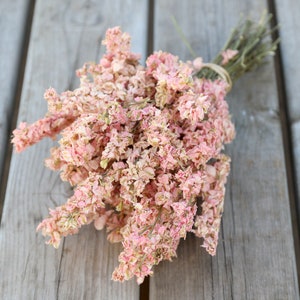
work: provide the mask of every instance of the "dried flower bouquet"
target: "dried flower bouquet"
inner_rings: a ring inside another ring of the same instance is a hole
[[[48,113],[44,118],[31,125],[22,122],[13,133],[13,142],[18,153],[46,137],[54,138],[57,134],[61,134],[58,146],[51,149],[51,156],[46,161],[46,166],[53,170],[58,170],[62,180],[67,181],[74,187],[74,195],[63,205],[50,210],[50,216],[39,224],[38,229],[51,238],[47,242],[57,248],[62,237],[77,233],[81,226],[93,222],[97,230],[106,227],[109,242],[122,242],[123,250],[119,256],[119,265],[113,273],[113,280],[124,281],[136,276],[138,283],[142,283],[145,277],[153,273],[152,267],[163,260],[171,260],[175,255],[180,239],[185,238],[188,231],[203,239],[202,245],[210,255],[215,255],[224,203],[225,185],[230,167],[230,158],[222,152],[225,144],[233,140],[235,133],[225,97],[233,82],[244,73],[263,62],[266,55],[275,52],[277,42],[263,41],[270,33],[267,28],[270,17],[265,15],[258,25],[249,20],[235,29],[224,48],[212,63],[204,63],[200,57],[191,62],[182,62],[174,55],[160,51],[148,56],[145,67],[139,63],[140,56],[130,51],[130,36],[116,27],[108,30],[104,41],[107,51],[98,64],[86,64],[76,73],[80,78],[80,85],[77,89],[59,94],[52,88],[47,89],[44,96],[48,103]]]

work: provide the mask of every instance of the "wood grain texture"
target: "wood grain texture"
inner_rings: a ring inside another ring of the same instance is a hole
[[[172,263],[165,262],[157,267],[150,281],[150,299],[298,299],[299,295],[286,177],[281,127],[278,115],[278,102],[273,62],[267,65],[239,80],[228,97],[230,108],[237,131],[236,140],[225,150],[232,157],[231,174],[228,180],[224,215],[220,235],[219,247],[216,256],[212,258],[200,248],[200,240],[190,236],[179,245],[178,256]],[[236,25],[241,13],[257,17],[267,5],[261,1],[223,1],[219,0],[209,1],[156,1],[154,48],[173,52],[184,60],[191,57],[168,17],[174,15],[191,44],[195,52],[200,54],[206,61],[210,61],[224,43],[232,27]]]
[[[107,242],[105,232],[98,232],[91,226],[82,229],[78,235],[66,238],[58,250],[44,244],[45,240],[40,233],[35,232],[36,227],[42,219],[48,215],[48,207],[52,208],[65,202],[72,192],[68,185],[62,184],[57,174],[43,168],[43,160],[49,156],[49,149],[54,142],[45,140],[21,154],[13,155],[11,164],[0,232],[0,267],[1,271],[0,290],[1,299],[115,299],[139,299],[139,286],[133,281],[123,284],[111,282],[111,274],[118,263],[117,258],[121,249],[119,245],[112,245]],[[100,42],[107,28],[119,25],[133,36],[134,51],[145,54],[146,38],[147,1],[120,0],[116,1],[65,1],[55,0],[51,1],[37,0],[35,9],[18,122],[25,121],[30,123],[43,116],[46,110],[46,103],[43,99],[44,90],[50,86],[55,87],[59,92],[76,87],[78,83],[73,72],[86,61],[98,60],[101,51]]]
[[[300,20],[299,16],[300,6],[300,2],[292,0],[274,0],[275,4],[278,21],[280,25],[279,30],[281,43],[280,44],[285,80],[286,91],[289,103],[289,112],[292,121],[300,121],[300,108],[299,101],[300,87],[299,83],[300,73],[299,65],[300,59],[300,53],[299,49],[300,41],[300,37],[299,33],[300,29]]]
[[[299,83],[300,73],[299,65],[300,61],[300,53],[299,49],[300,45],[300,38],[299,34],[300,30],[300,20],[299,16],[300,6],[300,2],[291,0],[284,1],[282,0],[275,0],[275,5],[278,21],[280,24],[280,28],[279,28],[281,43],[280,45],[284,79],[284,83],[289,116],[290,122],[294,154],[294,159],[296,174],[296,181],[298,189],[298,218],[300,218],[300,149],[300,102],[299,98],[300,92],[300,87]]]
[[[13,107],[15,99],[17,86],[19,75],[21,59],[23,52],[24,35],[25,35],[28,10],[30,6],[30,0],[2,0],[0,3],[0,41],[0,70],[1,68],[0,77],[0,183],[2,180],[2,175],[6,149],[10,135],[9,130],[13,112]]]

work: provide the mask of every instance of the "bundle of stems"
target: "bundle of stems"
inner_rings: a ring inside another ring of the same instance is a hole
[[[231,35],[221,51],[218,54],[212,62],[213,64],[220,65],[225,69],[230,77],[232,82],[234,82],[244,74],[249,71],[251,71],[257,67],[265,63],[265,58],[270,55],[274,55],[278,45],[279,39],[272,41],[271,37],[276,30],[278,30],[278,25],[270,29],[270,22],[272,18],[272,15],[264,12],[261,17],[259,22],[257,23],[249,19],[240,21],[237,27],[233,29]],[[194,75],[200,78],[204,77],[208,79],[214,80],[221,76],[220,74],[208,66],[203,68]],[[231,59],[226,64],[222,65],[223,56],[222,55],[227,49],[236,50],[239,52]]]

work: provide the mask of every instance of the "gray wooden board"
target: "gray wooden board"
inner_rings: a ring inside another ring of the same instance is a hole
[[[291,0],[275,0],[278,22],[281,24],[279,29],[281,42],[280,46],[284,72],[285,86],[289,112],[293,146],[295,167],[297,178],[298,196],[300,192],[300,97],[299,99],[300,91],[300,87],[299,83],[300,73],[299,65],[300,61],[300,54],[299,50],[300,44],[300,2]],[[300,217],[300,200],[298,197],[298,217]]]
[[[300,121],[300,108],[299,101],[300,87],[299,83],[300,73],[299,65],[300,61],[300,54],[299,49],[300,41],[300,37],[299,33],[300,29],[300,20],[299,15],[300,9],[300,5],[299,1],[291,0],[274,0],[276,7],[276,12],[279,24],[280,39],[281,41],[280,45],[284,71],[285,80],[285,84],[288,100],[289,102],[290,114],[292,121]]]
[[[123,284],[111,282],[111,274],[118,264],[117,258],[121,249],[120,245],[112,245],[107,241],[105,232],[96,231],[91,225],[83,228],[78,235],[66,238],[58,250],[44,244],[45,240],[40,233],[35,232],[36,227],[44,217],[48,216],[48,209],[64,203],[71,193],[70,186],[61,183],[58,175],[46,169],[43,164],[44,159],[49,156],[49,149],[55,143],[50,140],[44,140],[39,144],[20,154],[13,154],[11,164],[0,232],[0,267],[1,271],[0,294],[3,299],[137,299],[139,295],[139,288],[135,281],[127,282]],[[75,69],[80,68],[85,61],[99,60],[100,42],[107,28],[119,25],[133,36],[134,51],[145,54],[147,33],[147,1],[120,0],[116,1],[65,1],[55,0],[51,1],[37,0],[35,9],[18,121],[32,122],[43,116],[46,110],[46,103],[43,99],[44,90],[50,86],[54,87],[60,92],[77,86],[78,81],[74,76]]]
[[[0,36],[0,67],[1,71],[0,76],[0,176],[2,175],[5,153],[9,137],[8,131],[10,126],[9,124],[11,121],[14,98],[16,91],[18,77],[19,75],[20,61],[23,49],[22,48],[26,25],[26,18],[30,0],[18,0],[14,1],[8,0],[2,0],[0,3],[0,29],[1,27]],[[0,177],[0,182],[3,180]]]
[[[228,97],[230,108],[236,127],[237,135],[235,141],[225,149],[232,159],[231,172],[227,185],[224,215],[220,232],[220,239],[217,254],[213,259],[200,247],[201,240],[190,236],[180,244],[177,258],[172,262],[165,262],[155,268],[154,276],[150,280],[150,299],[288,299],[299,299],[296,268],[285,167],[281,127],[278,115],[278,103],[273,63],[270,59],[269,64],[239,80]],[[204,61],[210,61],[222,47],[230,33],[231,28],[236,25],[241,13],[257,17],[268,4],[261,1],[223,1],[219,0],[209,1],[164,1],[156,1],[155,16],[155,35],[154,46],[156,50],[160,49],[172,52],[184,60],[191,57],[170,20],[170,15],[174,15],[196,53],[204,57]]]

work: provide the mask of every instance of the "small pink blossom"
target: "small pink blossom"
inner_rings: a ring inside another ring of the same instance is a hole
[[[238,50],[237,50],[228,49],[224,50],[221,54],[223,58],[222,63],[221,61],[221,65],[225,65],[226,64],[233,58],[238,54]]]
[[[103,215],[98,218],[94,220],[94,225],[97,230],[101,230],[103,229],[105,225],[107,220],[107,216],[105,215]]]
[[[194,59],[192,63],[195,70],[198,71],[203,67],[203,59],[201,57],[197,57],[199,58]]]

